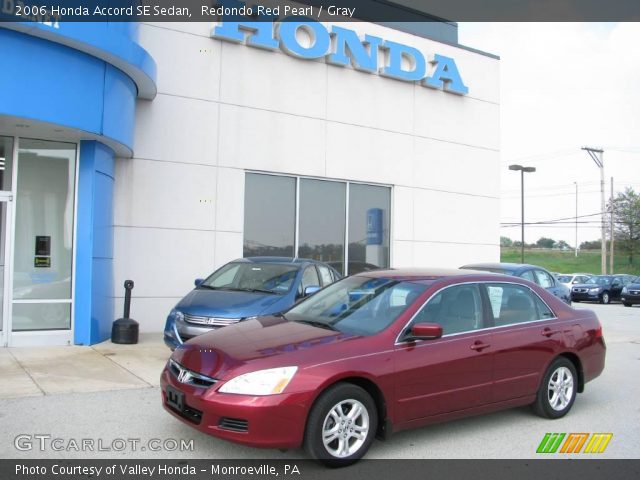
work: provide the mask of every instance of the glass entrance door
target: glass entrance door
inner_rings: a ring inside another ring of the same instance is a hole
[[[18,142],[17,157],[16,191],[13,253],[11,327],[11,345],[60,343],[60,339],[71,340],[72,326],[72,290],[76,150],[76,144],[19,138]]]

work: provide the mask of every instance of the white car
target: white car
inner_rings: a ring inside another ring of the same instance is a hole
[[[572,274],[559,274],[555,276],[558,282],[566,286],[571,289],[572,285],[586,282],[592,275],[587,273],[576,273]]]

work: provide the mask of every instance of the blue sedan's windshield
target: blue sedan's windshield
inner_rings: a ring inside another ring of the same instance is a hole
[[[281,294],[287,293],[293,285],[299,267],[295,265],[259,263],[239,263],[229,263],[214,273],[201,284],[199,288],[222,290],[248,291],[255,292]]]
[[[346,333],[358,335],[370,335],[378,333],[394,322],[427,288],[426,284],[383,278],[370,278],[362,276],[346,278],[326,288],[294,307],[286,313],[286,319],[333,329]]]
[[[584,283],[587,284],[603,285],[607,285],[612,282],[611,281],[611,277],[607,276],[595,276],[590,278]]]

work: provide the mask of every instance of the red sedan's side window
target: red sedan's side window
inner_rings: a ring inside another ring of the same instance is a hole
[[[494,319],[495,326],[501,326],[528,322],[538,320],[553,318],[554,314],[539,297],[528,288],[522,285],[506,284],[491,284],[487,285],[487,291],[489,298]]]
[[[474,284],[467,284],[449,287],[434,296],[428,302],[416,316],[414,322],[438,323],[442,326],[444,335],[471,331],[483,328],[482,317],[482,304],[478,286]]]

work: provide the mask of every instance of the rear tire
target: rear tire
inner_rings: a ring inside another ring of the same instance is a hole
[[[609,292],[606,291],[602,293],[600,299],[600,303],[605,304],[609,304],[610,302],[610,297]]]
[[[564,357],[557,357],[548,368],[543,378],[537,394],[536,400],[532,406],[535,413],[544,418],[555,419],[560,418],[567,414],[571,408],[575,400],[578,384],[578,379],[576,370],[572,362]]]
[[[632,305],[633,304],[629,303],[626,302],[622,304],[626,307],[632,307]]]
[[[338,383],[322,393],[314,405],[308,418],[304,441],[304,447],[311,457],[330,467],[343,467],[353,464],[365,455],[374,439],[377,428],[378,418],[376,406],[370,395],[363,388],[347,383]]]

